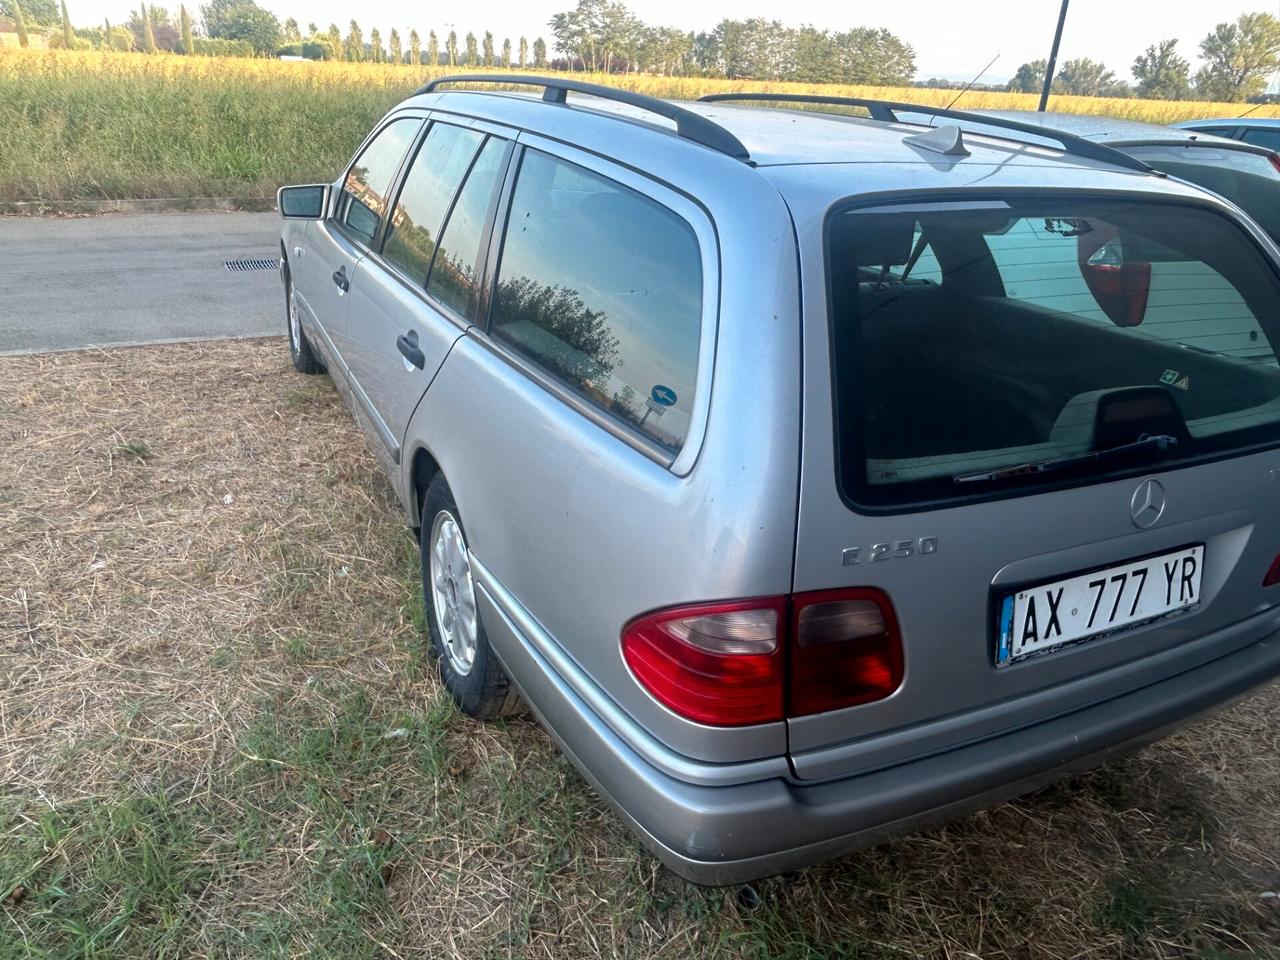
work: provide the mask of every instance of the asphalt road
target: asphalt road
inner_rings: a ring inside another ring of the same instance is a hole
[[[282,286],[275,269],[229,272],[223,261],[240,258],[279,259],[279,219],[275,213],[166,213],[106,215],[75,219],[23,217],[0,218],[0,355],[148,342],[284,334],[285,326]]]

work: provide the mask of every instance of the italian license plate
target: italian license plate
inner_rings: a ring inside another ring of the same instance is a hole
[[[1026,588],[1004,596],[999,607],[999,631],[996,661],[998,667],[1062,646],[1156,619],[1199,603],[1204,547],[1198,544],[1177,551],[1113,566],[1067,579]]]

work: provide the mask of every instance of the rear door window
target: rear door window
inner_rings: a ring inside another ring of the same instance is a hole
[[[431,126],[406,175],[389,224],[382,252],[385,259],[419,283],[425,283],[440,230],[451,203],[484,137],[481,132],[435,121]]]
[[[489,137],[475,160],[450,214],[431,267],[427,292],[462,316],[471,317],[474,305],[476,268],[484,226],[500,180],[507,141]]]
[[[1086,482],[1127,470],[1150,469],[1280,443],[1280,290],[1273,266],[1238,224],[1198,207],[1069,198],[930,212],[852,211],[834,215],[830,237],[838,453],[845,492],[853,502],[890,505],[985,496],[1047,482]],[[922,235],[936,254],[940,282],[900,275]]]
[[[376,233],[380,220],[388,205],[388,195],[400,164],[422,124],[420,119],[404,118],[393,121],[386,126],[369,142],[350,168],[339,195],[335,220],[362,243],[371,244]]]
[[[585,168],[534,150],[525,150],[510,206],[491,316],[491,334],[541,367],[588,401],[671,451],[680,449],[690,425],[701,335],[703,283],[699,243],[689,223],[654,200]]]

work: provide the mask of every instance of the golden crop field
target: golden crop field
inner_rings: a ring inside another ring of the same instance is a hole
[[[376,119],[396,102],[442,69],[399,65],[228,59],[123,53],[7,50],[0,50],[0,202],[32,200],[54,203],[86,199],[227,197],[269,198],[280,183],[331,179]],[[761,90],[826,93],[946,105],[956,91],[922,89],[734,81],[640,75],[582,77],[662,97],[689,99],[711,92]],[[1054,96],[1050,109],[1116,116],[1162,124],[1198,117],[1239,114],[1240,104]],[[959,105],[971,109],[1034,109],[1037,97],[1026,94],[968,92]],[[1258,115],[1278,115],[1279,107],[1265,107]]]

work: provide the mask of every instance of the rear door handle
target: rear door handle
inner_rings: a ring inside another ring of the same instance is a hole
[[[425,364],[425,357],[418,345],[418,336],[416,331],[412,330],[405,334],[398,336],[396,343],[399,351],[408,363],[419,369],[423,369]]]
[[[332,279],[336,286],[344,293],[348,292],[350,287],[350,282],[345,274],[345,265],[333,273]]]

